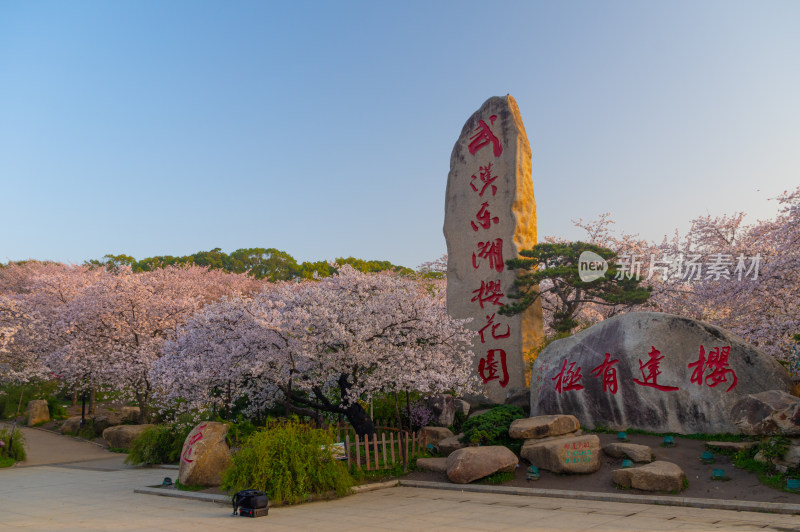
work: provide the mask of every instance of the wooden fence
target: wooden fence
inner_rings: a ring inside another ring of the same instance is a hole
[[[348,467],[355,465],[368,471],[394,468],[396,463],[408,464],[410,458],[418,457],[425,451],[426,445],[424,433],[420,432],[410,433],[406,431],[398,431],[394,429],[381,431],[380,434],[366,435],[362,438],[355,433],[351,441],[351,435],[347,433],[344,440]]]

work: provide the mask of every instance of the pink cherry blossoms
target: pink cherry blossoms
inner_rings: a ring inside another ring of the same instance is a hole
[[[262,409],[278,402],[295,411],[318,410],[346,415],[357,429],[371,423],[358,401],[378,393],[412,389],[424,393],[476,391],[477,380],[473,374],[469,345],[474,333],[465,327],[465,321],[451,319],[446,311],[443,291],[431,283],[388,273],[363,274],[346,265],[334,276],[315,281],[278,283],[251,298],[232,297],[206,307],[183,326],[177,339],[165,346],[166,355],[153,366],[161,404],[172,407],[180,397],[186,409],[230,407],[236,399],[246,395],[253,409]]]

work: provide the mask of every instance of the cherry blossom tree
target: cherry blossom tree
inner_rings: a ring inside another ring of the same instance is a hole
[[[316,281],[279,283],[252,298],[231,298],[209,306],[187,322],[176,340],[165,347],[166,354],[154,368],[164,405],[174,405],[177,398],[184,398],[186,407],[203,408],[211,404],[228,408],[236,399],[245,395],[260,409],[278,402],[296,412],[309,413],[315,410],[345,415],[359,434],[371,434],[374,425],[359,401],[378,393],[412,389],[425,393],[476,391],[477,381],[472,374],[470,343],[474,333],[465,327],[465,320],[455,320],[447,316],[444,293],[428,282],[390,273],[366,274],[344,265],[336,275]]]

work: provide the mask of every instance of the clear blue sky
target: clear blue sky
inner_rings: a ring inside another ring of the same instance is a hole
[[[800,1],[720,1],[384,2],[0,1],[0,261],[34,258],[76,262],[122,252],[140,258],[163,254],[180,255],[213,248],[276,247],[304,261],[350,255],[414,266],[443,254],[444,197],[450,153],[465,120],[490,96],[509,93],[517,99],[534,153],[533,176],[541,235],[580,236],[569,220],[611,211],[619,228],[655,240],[698,215],[747,211],[751,220],[774,216],[776,206],[767,199],[800,182]]]

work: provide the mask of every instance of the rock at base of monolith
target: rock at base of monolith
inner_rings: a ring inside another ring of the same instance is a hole
[[[443,427],[447,427],[453,424],[456,408],[453,396],[443,394],[430,397],[427,402],[428,406],[432,411],[434,416],[434,424]]]
[[[466,444],[462,443],[461,439],[464,435],[462,432],[461,434],[443,439],[436,444],[437,451],[443,454],[448,455],[455,451],[466,447]]]
[[[758,442],[752,441],[735,442],[721,441],[708,441],[704,443],[705,447],[710,448],[717,448],[721,450],[737,452],[748,449],[758,444]]]
[[[535,360],[532,371],[531,388],[531,415],[568,413],[576,416],[583,427],[625,427],[661,433],[739,433],[739,429],[731,419],[731,409],[741,398],[770,389],[789,391],[791,382],[785,369],[772,357],[750,345],[731,333],[706,323],[674,315],[651,312],[631,312],[612,317],[572,336],[549,344]]]
[[[511,438],[518,439],[535,439],[556,436],[573,433],[581,428],[577,418],[571,415],[546,415],[514,420],[509,427],[509,434]]]
[[[72,433],[77,433],[80,428],[81,416],[72,416],[65,420],[62,424],[59,431],[63,434]]]
[[[603,452],[607,455],[616,458],[628,458],[634,462],[640,463],[645,462],[652,462],[654,457],[652,450],[649,446],[629,443],[613,442],[602,447]]]
[[[754,394],[743,398],[731,408],[731,417],[738,428],[744,433],[750,435],[773,435],[800,436],[800,398],[780,390],[771,390]]]
[[[504,404],[517,406],[523,409],[526,415],[530,415],[530,390],[526,387],[521,389],[513,389],[508,391]]]
[[[624,488],[633,488],[648,491],[679,492],[687,487],[686,476],[682,469],[674,463],[663,461],[656,461],[640,467],[623,469],[612,471],[612,482]]]
[[[595,472],[601,468],[600,453],[600,439],[595,435],[586,435],[575,437],[555,437],[542,440],[526,440],[521,451],[521,456],[537,467],[556,473],[584,474]]]
[[[156,426],[151,424],[143,425],[119,425],[106,428],[102,433],[103,438],[111,448],[122,449],[130,449],[132,443],[137,438],[147,429]]]
[[[121,408],[121,412],[122,422],[135,424],[139,423],[140,415],[140,407],[126,406]]]
[[[422,428],[424,440],[426,444],[432,444],[435,446],[442,440],[453,437],[453,432],[446,428],[442,427],[427,426]]]
[[[446,472],[447,468],[447,458],[443,457],[436,457],[432,458],[418,458],[416,463],[416,467],[422,470],[440,472]]]
[[[31,426],[50,421],[48,404],[46,400],[32,400],[28,402],[26,409],[27,425]]]
[[[450,481],[455,483],[464,484],[480,479],[498,472],[509,472],[514,471],[518,463],[518,459],[514,453],[504,446],[484,446],[482,447],[468,447],[455,451],[447,457],[447,475]]]
[[[471,407],[470,403],[468,401],[461,399],[455,399],[454,402],[456,413],[460,412],[466,418],[469,414]]]
[[[219,486],[222,481],[222,475],[231,463],[231,453],[225,438],[228,428],[227,424],[216,422],[204,422],[194,428],[187,437],[184,443],[180,459],[179,474],[179,479],[182,485],[211,486]]]
[[[467,326],[476,333],[472,346],[474,375],[480,378],[486,395],[492,403],[503,404],[509,389],[526,387],[524,354],[540,345],[544,338],[541,303],[538,299],[527,310],[516,316],[501,316],[498,311],[509,299],[519,272],[506,267],[505,261],[519,256],[520,250],[533,248],[537,241],[534,191],[531,175],[531,150],[518,107],[513,97],[508,95],[488,99],[466,122],[452,152],[446,190],[444,230],[448,254],[447,277],[447,312],[454,319],[472,318]]]

